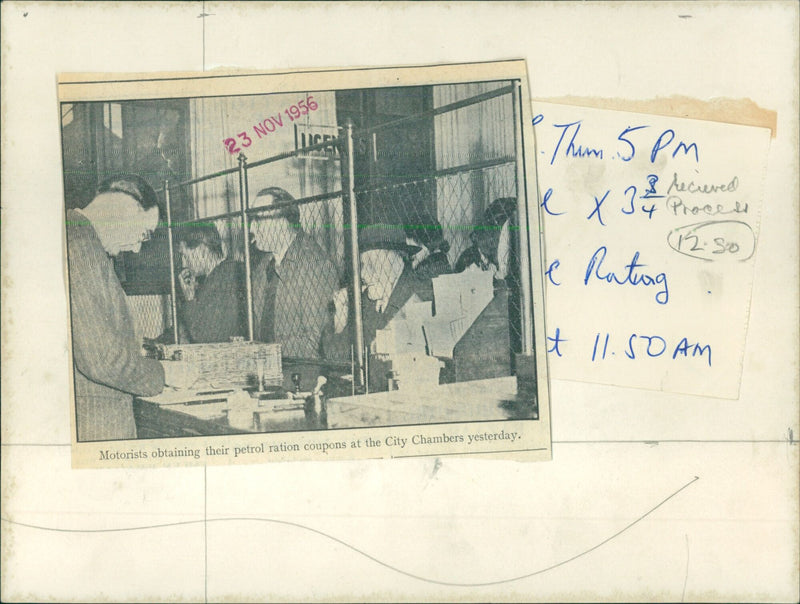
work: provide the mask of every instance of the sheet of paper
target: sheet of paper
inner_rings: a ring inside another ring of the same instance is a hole
[[[386,329],[376,331],[376,352],[389,354],[406,353],[419,353],[424,354],[426,346],[422,326],[431,316],[431,303],[423,301],[415,294],[388,324]]]
[[[453,349],[492,299],[494,294],[491,272],[473,266],[460,273],[441,275],[432,280],[433,285],[436,316],[425,322],[425,332],[431,355],[453,358]]]
[[[549,360],[555,378],[726,398],[738,398],[759,229],[765,169],[769,147],[769,129],[534,102],[541,207],[545,216],[547,329]]]

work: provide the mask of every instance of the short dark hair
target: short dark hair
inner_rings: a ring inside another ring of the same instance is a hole
[[[179,242],[185,244],[188,249],[195,249],[201,245],[205,245],[211,253],[220,258],[223,257],[222,241],[217,228],[212,224],[191,224],[181,225],[177,230],[177,237]]]
[[[295,205],[290,205],[276,210],[267,217],[280,217],[284,218],[293,226],[300,229],[300,213],[299,206]],[[255,198],[268,195],[274,197],[275,203],[282,203],[294,201],[296,199],[285,190],[279,187],[268,187],[260,190],[257,194]]]
[[[98,184],[96,191],[96,195],[109,192],[118,192],[127,194],[135,199],[143,210],[148,210],[153,207],[157,207],[159,212],[159,217],[163,217],[163,212],[156,193],[152,186],[141,176],[134,174],[119,174],[107,178]]]

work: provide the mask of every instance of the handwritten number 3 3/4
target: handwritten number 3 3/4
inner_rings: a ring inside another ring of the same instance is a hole
[[[304,100],[300,100],[296,105],[292,105],[283,111],[291,122],[319,108],[318,104],[314,101],[313,96],[309,96]],[[240,152],[243,148],[247,148],[252,144],[252,140],[245,131],[237,134],[239,141],[231,137],[224,139],[223,143],[229,153],[234,155]],[[237,146],[239,143],[241,147]]]

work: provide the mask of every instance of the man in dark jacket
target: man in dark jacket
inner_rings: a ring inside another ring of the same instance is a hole
[[[473,264],[493,274],[496,296],[508,301],[495,300],[494,306],[503,306],[502,312],[508,312],[507,329],[509,333],[511,352],[520,352],[522,337],[520,324],[521,320],[520,297],[520,273],[517,250],[519,234],[517,223],[517,198],[497,198],[487,207],[482,217],[470,235],[472,246],[466,249],[459,257],[455,266],[455,272],[460,273]],[[495,325],[492,329],[500,338],[500,332]]]
[[[253,216],[251,229],[256,247],[266,254],[254,266],[252,279],[255,331],[256,339],[265,342],[279,342],[283,357],[319,359],[320,339],[329,316],[329,306],[338,281],[338,276],[334,265],[313,237],[303,231],[300,222],[300,210],[289,193],[279,187],[268,187],[258,192],[252,207],[263,207],[266,211]]]
[[[231,337],[246,337],[246,316],[245,273],[243,263],[224,258],[220,236],[214,224],[184,226],[178,231],[179,247],[183,267],[177,278],[184,296],[180,317],[191,342],[196,343],[228,342]]]

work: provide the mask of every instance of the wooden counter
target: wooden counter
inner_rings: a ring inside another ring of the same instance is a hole
[[[245,421],[232,421],[228,408],[229,398],[238,391],[221,391],[216,394],[204,394],[166,389],[161,394],[151,397],[138,398],[134,400],[134,414],[139,438],[153,438],[218,435],[316,430],[325,428],[324,420],[308,405],[302,406],[302,401],[297,402],[300,409],[270,412],[259,407],[258,400],[253,398],[252,408],[242,409],[242,416],[258,411],[257,423],[250,427],[245,427]],[[319,375],[334,376],[341,375],[342,371],[327,364],[298,361],[284,361],[284,392],[293,389],[292,375],[296,373],[301,375],[301,386],[303,390],[312,390]],[[282,400],[277,402],[286,403],[290,401]]]
[[[423,389],[403,389],[395,391],[374,393],[366,395],[334,398],[327,401],[327,428],[345,428],[496,420],[515,419],[538,419],[538,408],[535,401],[530,398],[518,396],[515,376],[439,385]]]
[[[329,398],[318,415],[310,404],[296,410],[271,412],[260,410],[256,399],[239,411],[241,419],[231,421],[233,410],[227,410],[229,393],[195,397],[193,402],[185,403],[186,394],[165,392],[158,396],[134,400],[134,410],[139,438],[152,438],[241,434],[261,432],[282,432],[384,426],[517,419],[538,419],[538,406],[533,398],[517,395],[517,378],[512,376],[432,386],[424,389],[406,389],[353,396],[342,396],[342,383],[332,379],[327,390]],[[291,373],[301,373],[303,389],[312,389],[317,375],[329,368],[311,364],[287,364],[284,370],[287,385],[291,385]],[[259,411],[255,423],[249,427],[243,427],[255,411]]]

